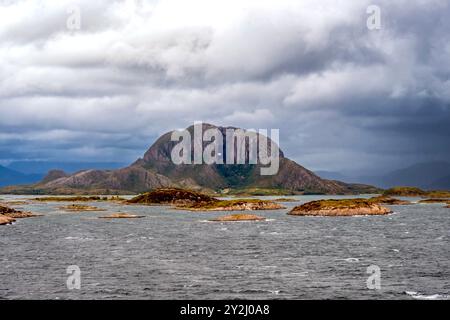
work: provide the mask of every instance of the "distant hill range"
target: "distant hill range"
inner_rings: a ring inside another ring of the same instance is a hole
[[[105,170],[89,169],[70,174],[60,170],[53,170],[41,181],[33,185],[8,187],[1,190],[2,193],[63,194],[120,194],[139,193],[161,187],[180,187],[208,191],[241,190],[264,190],[268,193],[282,193],[315,194],[340,194],[369,193],[378,192],[376,188],[367,185],[357,184],[350,184],[338,181],[323,179],[311,171],[284,156],[284,154],[280,149],[280,162],[278,174],[271,176],[264,176],[260,175],[261,164],[242,164],[238,165],[228,164],[217,164],[175,165],[171,159],[171,152],[176,143],[170,140],[172,132],[168,132],[160,137],[148,150],[141,159],[126,167],[114,170]],[[224,137],[224,153],[226,149],[225,134],[227,127],[218,127],[208,124],[203,124],[203,130],[218,128]],[[188,128],[193,137],[193,126]]]
[[[325,178],[332,179],[336,179],[348,181],[358,181],[364,183],[371,184],[381,188],[389,188],[395,186],[413,186],[428,190],[450,190],[450,162],[440,161],[434,161],[415,164],[411,166],[376,176],[372,176],[368,175],[364,176],[356,176],[348,175],[336,172],[322,171],[315,172]]]
[[[6,186],[14,184],[27,184],[34,183],[39,181],[43,178],[43,174],[27,174],[7,168],[3,166],[0,166],[0,187]]]
[[[63,162],[41,161],[17,161],[9,163],[8,166],[0,166],[0,187],[12,185],[19,185],[36,183],[42,180],[50,170],[56,169],[63,170],[69,174],[88,169],[113,169],[123,167],[126,165],[122,163],[110,162]]]
[[[383,184],[389,186],[400,185],[415,186],[426,189],[446,189],[450,190],[450,162],[433,162],[421,163],[399,170],[394,171],[388,174],[383,177]]]
[[[73,173],[84,170],[93,169],[99,169],[103,170],[108,169],[117,169],[123,167],[127,165],[126,163],[114,162],[75,162],[41,161],[26,160],[22,161],[14,161],[7,165],[7,168],[13,170],[17,171],[21,173],[28,174],[46,175],[49,171],[55,169],[62,170],[68,173]]]

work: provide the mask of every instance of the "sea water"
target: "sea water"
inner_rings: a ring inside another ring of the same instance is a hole
[[[45,215],[37,218],[19,219],[14,225],[0,226],[0,298],[5,299],[448,299],[450,292],[450,210],[442,204],[415,204],[407,206],[390,206],[395,214],[382,216],[340,217],[304,217],[286,215],[290,208],[307,201],[332,197],[328,196],[294,196],[299,201],[284,203],[288,209],[251,212],[269,219],[263,222],[242,222],[220,223],[207,221],[229,212],[189,212],[162,206],[132,206],[109,202],[93,202],[88,204],[105,209],[105,212],[65,212],[58,208],[66,203],[55,202],[51,203],[30,202],[12,207]],[[80,271],[80,289],[70,289],[67,283],[69,266],[77,266]],[[380,285],[378,289],[370,289],[368,267],[379,266]],[[144,215],[142,219],[98,219],[98,217],[119,212]],[[1,196],[4,202],[33,198],[29,196]]]

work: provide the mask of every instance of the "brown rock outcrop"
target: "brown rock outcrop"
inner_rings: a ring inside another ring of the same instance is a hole
[[[383,215],[391,213],[391,210],[371,201],[367,199],[342,199],[338,200],[321,200],[309,202],[296,207],[289,212],[288,215],[309,216],[347,216],[370,215]]]

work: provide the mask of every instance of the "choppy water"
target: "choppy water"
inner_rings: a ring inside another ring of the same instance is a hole
[[[62,203],[31,203],[13,206],[45,215],[37,218],[21,219],[13,225],[0,227],[0,298],[9,299],[286,299],[448,299],[450,292],[450,211],[441,204],[417,204],[409,206],[391,206],[396,213],[388,216],[346,217],[299,217],[286,215],[288,210],[260,211],[255,214],[269,218],[266,222],[214,223],[205,220],[228,213],[196,213],[174,210],[166,207],[124,206],[112,203],[90,203],[113,212],[137,213],[147,217],[140,219],[103,220],[95,218],[108,212],[65,213],[57,209]],[[81,270],[81,290],[68,290],[66,267],[76,264]],[[367,289],[367,269],[372,264],[381,268],[381,290]],[[309,196],[298,196],[299,203],[285,203],[289,208],[304,202],[325,197]],[[3,200],[16,200],[30,197],[0,196]]]

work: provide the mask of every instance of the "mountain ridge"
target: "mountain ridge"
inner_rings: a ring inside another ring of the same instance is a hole
[[[377,175],[354,175],[337,172],[325,171],[316,171],[317,174],[328,179],[336,180],[355,181],[359,181],[382,188],[390,188],[396,186],[413,186],[428,190],[437,190],[441,189],[450,190],[450,162],[444,161],[431,161],[427,162],[421,162],[402,168],[394,170]]]

